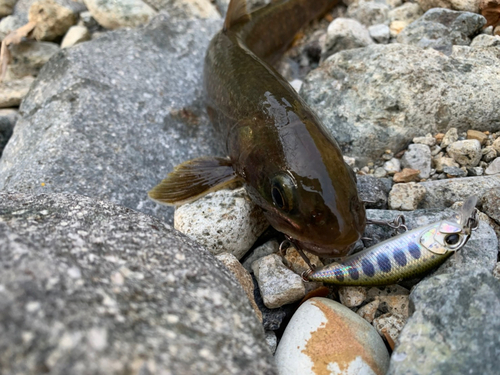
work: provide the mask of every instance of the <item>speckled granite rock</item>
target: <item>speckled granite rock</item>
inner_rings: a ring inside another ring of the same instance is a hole
[[[264,342],[264,332],[242,290],[227,269],[206,250],[155,218],[109,203],[75,195],[59,194],[33,196],[20,194],[2,195],[0,201],[0,368],[14,374],[48,372],[52,374],[169,374],[274,374],[272,357]]]
[[[98,39],[62,51],[47,64],[20,109],[21,118],[0,162],[0,189],[23,192],[69,192],[110,200],[140,211],[161,217],[172,222],[173,208],[159,206],[147,198],[147,191],[160,182],[175,165],[193,157],[218,154],[219,143],[208,120],[202,100],[202,70],[204,54],[210,38],[220,27],[219,20],[175,21],[161,15],[148,26],[139,30],[121,30],[107,33]]]
[[[431,49],[424,50],[416,46],[397,44],[383,45],[377,44],[357,49],[341,51],[330,57],[318,68],[309,73],[301,88],[301,94],[339,143],[343,151],[349,156],[354,156],[361,164],[378,159],[388,149],[396,152],[404,148],[412,138],[430,133],[444,132],[452,126],[462,132],[472,128],[484,131],[496,131],[500,120],[500,98],[497,94],[500,90],[500,61],[497,47],[466,48],[466,53],[451,58]]]

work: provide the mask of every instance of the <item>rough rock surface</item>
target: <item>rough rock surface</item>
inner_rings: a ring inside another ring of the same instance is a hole
[[[202,85],[201,78],[204,54],[210,38],[220,28],[220,22],[212,20],[176,21],[161,15],[143,29],[110,32],[95,40],[63,50],[46,65],[20,109],[22,115],[0,162],[0,189],[23,192],[70,192],[109,200],[146,213],[156,215],[171,221],[173,209],[157,205],[146,197],[147,191],[157,184],[178,164],[191,158],[218,153],[218,141],[205,113],[202,97]]]
[[[141,0],[122,0],[118,1],[110,0],[84,0],[86,6],[96,21],[105,28],[113,30],[122,27],[136,27],[145,24],[158,13],[155,10]]]
[[[174,225],[176,229],[185,234],[205,247],[214,254],[225,252],[232,254],[239,260],[243,257],[262,233],[269,225],[260,208],[253,203],[243,187],[234,190],[224,189],[209,194],[193,202],[181,206],[176,209],[174,217]]]
[[[203,248],[155,218],[106,202],[75,195],[61,194],[42,195],[4,194],[0,196],[0,368],[8,373],[95,374],[157,373],[162,374],[274,374],[272,358],[264,342],[264,333],[242,289],[225,267]]]
[[[328,26],[324,49],[321,54],[321,58],[325,59],[331,55],[343,50],[353,49],[367,46],[374,43],[367,28],[356,20],[347,18],[337,18]]]
[[[12,80],[21,78],[27,76],[36,76],[52,56],[58,52],[60,48],[57,44],[49,42],[38,42],[30,40],[32,41],[25,41],[17,45],[10,46],[9,48],[12,58],[11,62],[8,66],[6,76],[6,80]]]
[[[466,48],[467,52],[463,56],[449,57],[432,49],[424,50],[412,45],[390,44],[386,45],[371,45],[364,48],[342,51],[332,56],[307,76],[301,89],[301,95],[312,108],[337,140],[344,152],[360,161],[378,159],[387,148],[395,152],[404,148],[410,139],[430,133],[444,132],[452,126],[462,132],[472,128],[484,131],[496,131],[500,122],[500,98],[497,94],[500,90],[500,61],[497,47],[481,48]]]
[[[471,37],[478,33],[485,24],[486,20],[483,16],[469,12],[459,12],[446,9],[437,8],[431,9],[407,27],[398,35],[397,40],[400,43],[417,45],[423,48],[433,48],[448,55],[451,54],[453,45],[469,45],[471,41]]]
[[[450,206],[457,201],[465,200],[469,196],[475,195],[479,198],[483,196],[489,189],[500,187],[500,175],[495,175],[491,176],[485,176],[458,178],[442,180],[427,181],[419,183],[427,190],[424,198],[420,203],[419,208],[445,208]]]

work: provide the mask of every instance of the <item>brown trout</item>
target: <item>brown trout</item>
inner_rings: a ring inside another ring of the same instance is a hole
[[[344,161],[337,143],[306,104],[284,78],[272,67],[293,40],[294,36],[302,27],[334,6],[338,0],[300,0],[276,1],[248,15],[245,0],[231,0],[223,28],[211,41],[205,58],[204,77],[208,112],[214,125],[221,135],[226,146],[228,158],[204,157],[188,161],[178,166],[157,186],[150,191],[149,196],[158,202],[176,205],[188,202],[237,180],[242,180],[252,200],[261,207],[272,226],[287,236],[296,247],[318,255],[334,257],[345,256],[364,231],[366,220],[364,207],[358,196],[354,174]]]

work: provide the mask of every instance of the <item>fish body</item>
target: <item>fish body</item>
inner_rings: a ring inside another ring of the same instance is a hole
[[[303,276],[309,281],[325,282],[338,285],[365,286],[386,285],[424,274],[441,264],[456,251],[462,248],[469,238],[471,228],[478,224],[475,220],[472,225],[467,223],[467,219],[460,223],[447,220],[443,220],[406,232],[395,237],[384,241],[365,250]],[[469,206],[469,217],[475,217],[475,211]]]
[[[336,4],[336,0],[299,0],[277,1],[249,15],[243,0],[231,0],[223,28],[212,40],[206,54],[204,70],[204,83],[207,100],[207,110],[226,147],[228,158],[200,158],[182,164],[149,194],[152,198],[164,203],[177,204],[217,189],[234,180],[242,180],[253,201],[262,208],[271,225],[288,236],[295,245],[314,254],[334,257],[345,255],[362,234],[366,223],[364,206],[359,198],[354,175],[344,161],[338,144],[326,130],[317,117],[289,84],[271,65],[291,43],[298,30]]]

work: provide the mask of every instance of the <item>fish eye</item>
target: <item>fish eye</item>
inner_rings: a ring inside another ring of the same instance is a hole
[[[277,208],[286,212],[290,212],[294,207],[294,200],[295,188],[296,186],[291,176],[287,174],[279,174],[274,176],[271,182],[271,196],[274,204]]]
[[[449,234],[445,239],[446,244],[451,245],[455,245],[459,243],[460,237],[458,234],[454,233],[453,234]]]

